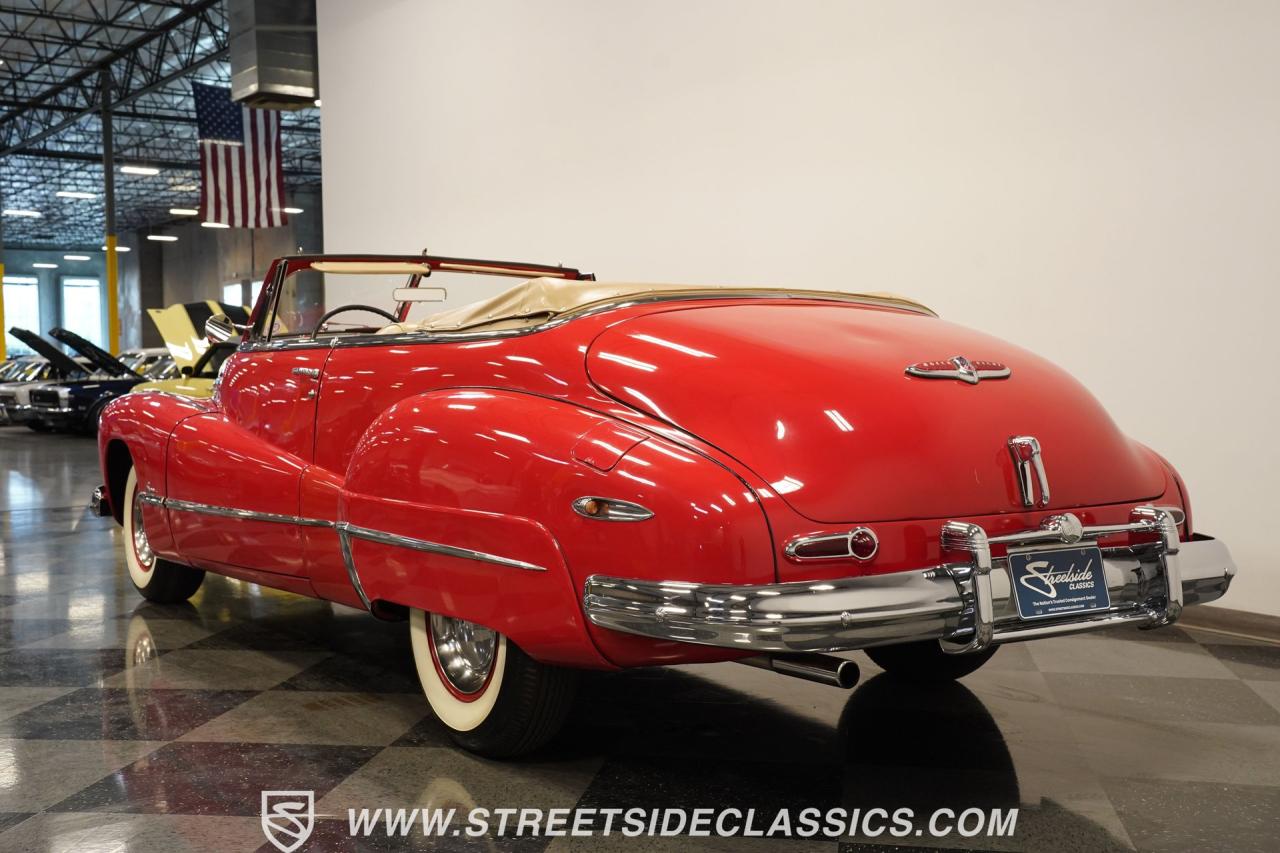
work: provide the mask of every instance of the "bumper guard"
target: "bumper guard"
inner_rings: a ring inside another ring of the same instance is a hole
[[[931,639],[937,639],[947,653],[979,652],[994,644],[1082,632],[1126,623],[1150,629],[1174,623],[1186,605],[1208,602],[1223,596],[1237,570],[1224,543],[1198,534],[1185,542],[1179,539],[1175,511],[1163,507],[1137,506],[1127,524],[1086,527],[1071,513],[1050,516],[1038,529],[991,537],[978,525],[952,520],[941,527],[943,553],[967,553],[970,559],[923,570],[821,581],[736,586],[625,579],[596,575],[587,578],[583,601],[585,613],[593,625],[652,638],[748,650],[784,652],[832,652]],[[1019,618],[1006,557],[993,557],[992,545],[1026,550],[1096,543],[1101,538],[1123,534],[1155,534],[1153,543],[1101,548],[1111,607],[1101,610],[1029,621]]]

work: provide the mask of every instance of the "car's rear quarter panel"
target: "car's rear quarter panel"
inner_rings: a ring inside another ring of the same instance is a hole
[[[527,562],[546,570],[533,571],[356,540],[352,551],[368,596],[458,616],[495,627],[545,661],[585,663],[578,655],[589,648],[587,630],[608,659],[614,646],[628,661],[635,656],[629,641],[584,625],[579,601],[585,578],[596,573],[709,582],[768,583],[775,577],[771,543],[764,515],[740,480],[715,463],[654,436],[634,444],[625,454],[590,454],[580,446],[583,438],[611,421],[602,415],[568,404],[520,393],[475,389],[458,389],[415,396],[399,402],[375,421],[356,448],[343,492],[340,516],[354,524]],[[598,495],[639,503],[656,513],[650,521],[623,523],[586,519],[571,509],[575,498]]]

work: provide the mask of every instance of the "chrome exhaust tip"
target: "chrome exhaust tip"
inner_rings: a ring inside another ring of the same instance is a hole
[[[740,659],[735,662],[754,667],[770,670],[776,673],[845,689],[849,689],[856,685],[860,677],[859,666],[853,661],[830,655],[818,653],[794,653],[778,655],[769,654]]]

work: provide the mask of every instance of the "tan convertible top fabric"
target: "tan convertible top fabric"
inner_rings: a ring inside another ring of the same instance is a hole
[[[653,295],[679,296],[687,294],[690,299],[727,292],[749,295],[824,298],[875,304],[933,314],[926,306],[906,298],[886,293],[859,294],[752,286],[679,284],[671,283],[614,283],[570,280],[542,277],[528,280],[488,299],[432,315],[417,323],[393,324],[380,331],[386,334],[419,331],[454,331],[480,329],[500,330],[525,327],[600,305]]]

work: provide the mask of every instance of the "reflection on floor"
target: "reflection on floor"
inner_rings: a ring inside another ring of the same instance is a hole
[[[1280,647],[1187,629],[1054,640],[1004,648],[984,670],[945,690],[912,689],[882,677],[863,655],[864,682],[850,693],[732,664],[594,675],[584,681],[572,722],[560,738],[529,761],[497,765],[454,750],[434,723],[412,675],[405,626],[379,623],[355,611],[211,576],[190,606],[162,607],[142,603],[127,581],[114,524],[85,514],[83,500],[97,482],[93,442],[0,428],[0,851],[269,850],[259,823],[261,790],[314,789],[320,822],[303,850],[388,849],[385,841],[354,843],[346,833],[346,808],[426,805],[459,807],[732,807],[772,816],[779,808],[912,807],[921,816],[939,807],[1022,807],[1015,837],[812,840],[651,838],[523,839],[409,837],[394,849],[830,850],[921,849],[891,844],[998,850],[1275,850],[1280,812]]]

